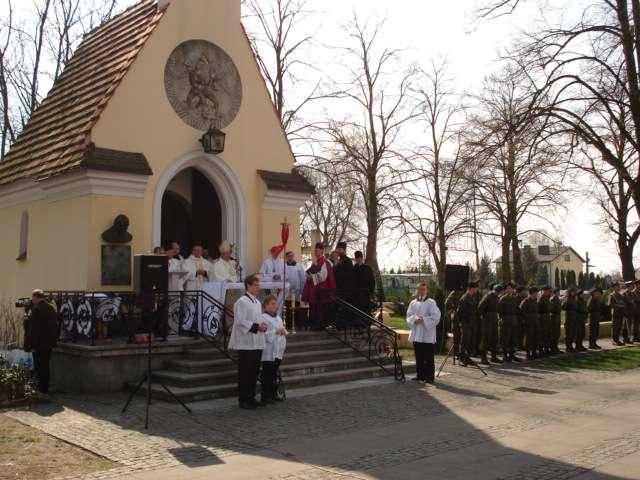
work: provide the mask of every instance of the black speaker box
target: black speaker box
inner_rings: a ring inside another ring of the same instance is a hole
[[[449,291],[454,290],[461,290],[466,289],[469,281],[470,267],[463,265],[446,265],[445,272],[445,289]]]
[[[165,292],[168,290],[168,256],[142,255],[136,255],[134,258],[134,291],[138,294]]]

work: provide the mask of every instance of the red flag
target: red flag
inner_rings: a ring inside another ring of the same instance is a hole
[[[283,246],[283,248],[287,245],[289,237],[289,224],[287,223],[282,223],[281,238]]]

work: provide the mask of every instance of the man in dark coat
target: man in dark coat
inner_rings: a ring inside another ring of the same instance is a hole
[[[27,336],[25,344],[25,350],[29,350],[33,352],[34,367],[37,378],[37,388],[39,392],[47,394],[49,390],[50,372],[50,360],[52,349],[56,345],[59,334],[58,320],[56,311],[50,304],[45,301],[45,297],[42,290],[34,290],[32,293],[32,307],[28,321]]]
[[[371,314],[371,298],[374,293],[376,284],[372,268],[365,263],[362,251],[355,251],[355,264],[353,268],[354,290],[355,288],[354,301],[354,306],[367,314]]]
[[[339,256],[339,259],[336,265],[334,265],[334,271],[337,293],[339,297],[347,301],[351,301],[354,287],[354,269],[352,260],[346,254],[347,245],[346,242],[339,242],[336,247],[336,251]]]

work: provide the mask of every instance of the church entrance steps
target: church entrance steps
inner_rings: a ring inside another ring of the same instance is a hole
[[[368,359],[325,332],[301,332],[287,337],[287,349],[284,360],[280,368],[283,380],[287,389],[358,380],[389,375],[380,367],[372,364]],[[164,368],[153,371],[154,379],[165,384],[184,402],[221,398],[237,395],[237,365],[214,347],[206,346],[198,346],[186,350],[182,358],[168,360],[164,364]],[[156,398],[172,401],[171,397],[157,382],[152,387],[152,393]],[[394,367],[390,362],[388,369],[392,372]],[[141,393],[146,393],[146,386],[142,386]]]
[[[201,357],[195,359],[191,357],[186,359],[171,360],[165,364],[168,369],[188,373],[205,373],[210,372],[218,367],[228,365],[235,370],[235,366],[231,360],[225,358],[224,360],[211,360]],[[338,348],[338,349],[311,351],[304,351],[291,353],[287,352],[286,357],[286,363],[290,363],[296,361],[303,361],[307,362],[331,358],[336,359],[343,358],[360,357],[358,353],[349,348]]]
[[[290,389],[340,383],[389,376],[382,369],[376,366],[311,374],[305,374],[293,376],[284,376],[286,388]],[[183,401],[188,402],[200,401],[231,397],[237,395],[237,385],[235,381],[226,384],[186,387],[170,386],[171,391]],[[172,397],[156,382],[152,387],[152,397],[166,401],[173,402]],[[141,387],[140,392],[146,394],[146,384]],[[413,369],[405,367],[405,372],[411,373]]]

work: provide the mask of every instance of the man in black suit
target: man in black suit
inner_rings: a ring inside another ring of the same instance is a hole
[[[364,262],[363,252],[357,251],[354,256],[355,258],[355,264],[353,268],[354,286],[355,291],[354,298],[354,306],[367,314],[371,314],[371,298],[375,290],[375,278],[371,267]]]

